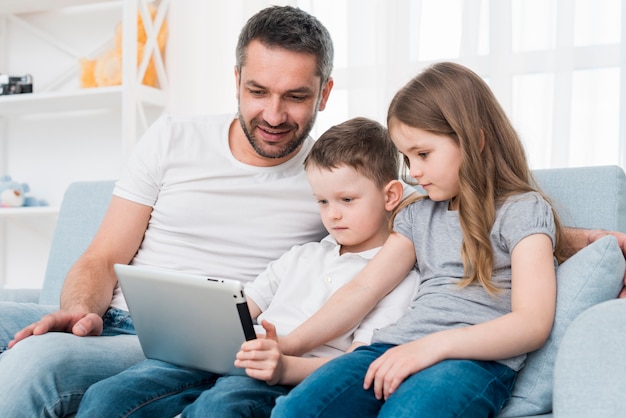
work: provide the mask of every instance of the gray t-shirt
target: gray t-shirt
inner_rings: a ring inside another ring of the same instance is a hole
[[[421,278],[420,286],[408,312],[397,323],[378,330],[373,337],[373,342],[400,344],[412,341],[429,334],[448,329],[468,326],[485,322],[511,312],[511,253],[516,244],[529,235],[540,233],[548,235],[555,242],[555,225],[550,205],[537,193],[532,192],[509,197],[496,212],[496,218],[490,235],[494,256],[493,282],[500,290],[496,296],[489,295],[477,282],[462,288],[457,285],[462,279],[464,272],[461,254],[462,235],[458,212],[448,210],[448,201],[436,202],[426,198],[410,205],[399,213],[394,222],[394,230],[410,239],[414,245],[417,259],[416,266]],[[526,355],[499,361],[516,371],[523,366]]]

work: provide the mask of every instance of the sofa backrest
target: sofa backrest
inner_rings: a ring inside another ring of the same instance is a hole
[[[542,189],[550,198],[559,215],[562,225],[571,227],[594,229],[603,229],[615,231],[626,232],[626,176],[622,168],[615,166],[597,166],[593,167],[563,168],[535,170],[533,173],[537,182]]]
[[[84,251],[90,243],[101,222],[110,200],[115,181],[89,181],[72,183],[67,189],[63,198],[54,232],[43,284],[39,299],[40,304],[58,305],[59,301],[59,296],[64,279],[71,266]]]
[[[563,225],[581,228],[598,228],[626,232],[626,176],[619,166],[600,166],[595,167],[544,169],[533,171],[535,179],[544,192],[551,198]],[[115,182],[111,181],[76,182],[69,186],[64,196],[52,242],[45,276],[39,302],[43,304],[58,304],[60,291],[65,277],[71,266],[88,246],[99,226],[109,203]]]

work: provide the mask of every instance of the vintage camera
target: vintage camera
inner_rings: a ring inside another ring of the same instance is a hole
[[[27,93],[33,93],[33,80],[32,75],[28,74],[21,76],[12,76],[5,74],[0,74],[0,95],[7,95]]]

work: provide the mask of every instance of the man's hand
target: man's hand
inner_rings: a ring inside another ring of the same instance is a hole
[[[626,234],[620,232],[601,230],[590,230],[588,236],[588,242],[589,244],[607,235],[612,235],[616,238],[621,249],[626,259]],[[620,298],[626,298],[626,287],[624,287],[623,288],[618,296]],[[625,286],[626,286],[626,273],[625,271],[624,282]]]
[[[280,380],[284,366],[284,357],[278,346],[278,341],[275,326],[267,321],[262,321],[262,325],[266,331],[265,337],[248,341],[242,344],[241,349],[236,355],[235,366],[245,369],[248,376],[267,382],[270,385],[276,385]]]
[[[57,312],[43,316],[41,320],[28,326],[16,333],[13,340],[9,342],[8,347],[11,348],[18,342],[33,335],[40,335],[49,332],[63,332],[72,333],[78,336],[96,336],[102,334],[103,324],[103,320],[98,314],[92,313],[72,313],[62,310],[57,311]]]

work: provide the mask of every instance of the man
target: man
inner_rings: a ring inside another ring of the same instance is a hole
[[[302,166],[312,144],[309,134],[318,111],[323,110],[333,85],[331,76],[333,48],[329,33],[319,21],[303,11],[290,7],[269,7],[254,15],[242,30],[237,48],[235,75],[239,108],[237,119],[233,115],[199,118],[162,118],[151,127],[139,144],[126,172],[117,183],[111,203],[93,242],[68,273],[61,296],[60,308],[6,303],[0,305],[0,345],[10,347],[0,357],[0,403],[4,417],[61,416],[74,413],[84,392],[92,384],[117,373],[144,359],[112,268],[114,262],[147,265],[250,281],[265,269],[266,265],[296,244],[320,240],[325,232]]]

